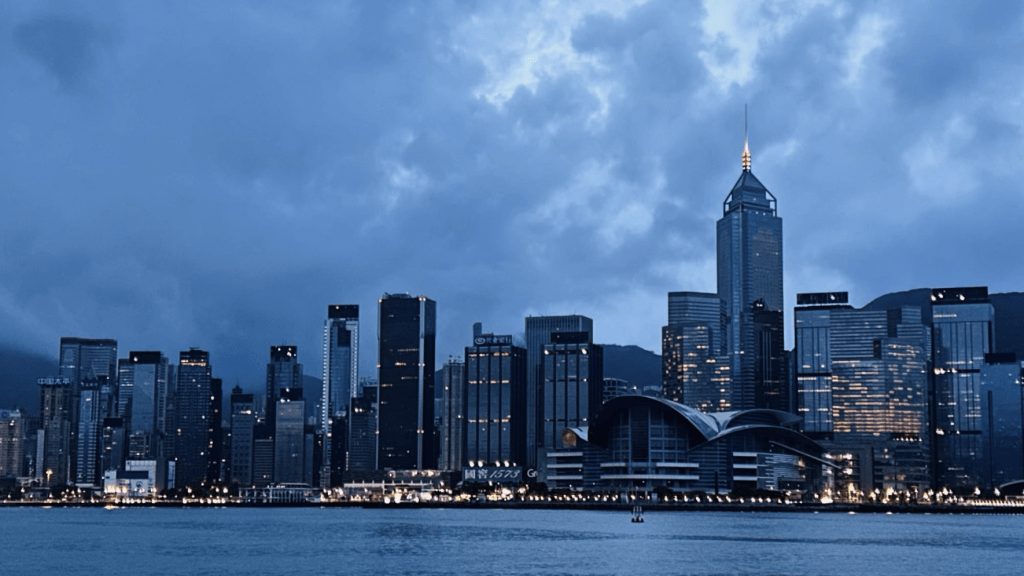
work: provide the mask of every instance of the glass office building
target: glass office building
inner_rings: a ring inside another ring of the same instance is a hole
[[[805,433],[818,440],[831,451],[849,455],[849,472],[839,480],[849,488],[864,491],[887,488],[902,490],[923,489],[931,484],[929,459],[926,333],[919,307],[908,306],[887,310],[853,309],[845,292],[799,294],[794,312],[795,346],[793,353],[796,382],[797,412],[803,419]]]
[[[942,486],[971,488],[982,483],[984,474],[982,467],[982,379],[981,370],[985,364],[985,355],[994,351],[994,309],[989,300],[986,287],[936,289],[932,291],[932,324],[934,388],[934,430],[937,479]]]
[[[407,294],[386,294],[379,300],[379,410],[378,465],[381,469],[410,470],[436,469],[438,462],[435,451],[434,430],[434,394],[436,327],[436,302],[423,296],[414,297]]]
[[[526,349],[515,345],[511,335],[480,334],[474,338],[474,345],[466,348],[465,375],[466,421],[465,442],[465,463],[473,462],[477,465],[522,466],[526,460]]]
[[[723,216],[717,223],[717,262],[718,296],[723,301],[727,320],[726,345],[731,367],[730,408],[743,410],[764,406],[770,396],[764,394],[765,380],[769,381],[769,388],[776,388],[782,379],[783,359],[781,355],[782,345],[766,346],[758,343],[759,335],[754,316],[759,311],[781,312],[783,308],[782,220],[777,214],[775,198],[751,172],[749,150],[744,149],[742,173],[723,203]],[[770,320],[776,323],[768,332],[780,338],[783,332],[781,313]],[[762,358],[758,355],[773,351],[781,356],[777,358]]]

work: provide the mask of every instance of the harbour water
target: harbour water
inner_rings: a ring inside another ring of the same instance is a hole
[[[693,512],[646,512],[644,523],[630,523],[630,511],[305,508],[10,508],[0,508],[0,574],[34,575],[83,574],[108,576],[150,574],[244,575],[297,574],[477,574],[518,575],[551,574],[847,575],[888,574],[940,576],[965,574],[1018,575],[1024,571],[1024,516],[980,515]]]

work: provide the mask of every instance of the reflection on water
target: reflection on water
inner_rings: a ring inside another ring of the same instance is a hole
[[[933,576],[949,574],[1020,574],[1024,559],[1024,516],[969,516],[691,512],[647,512],[644,523],[631,523],[629,511],[354,509],[97,509],[0,508],[5,533],[0,550],[0,574],[158,574],[169,573],[258,575],[288,573],[339,574],[687,574],[919,574]]]

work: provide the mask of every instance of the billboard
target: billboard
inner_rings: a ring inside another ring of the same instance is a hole
[[[492,482],[516,484],[522,483],[522,467],[476,467],[476,468],[463,468],[463,482]]]

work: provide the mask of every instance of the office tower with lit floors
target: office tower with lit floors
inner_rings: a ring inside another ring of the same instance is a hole
[[[525,465],[531,468],[536,466],[538,462],[539,439],[541,434],[542,419],[539,415],[540,410],[539,401],[543,379],[543,352],[544,346],[551,343],[553,334],[563,332],[586,332],[590,341],[593,337],[593,319],[580,315],[561,315],[557,316],[530,316],[525,318],[525,331],[527,355],[526,430],[527,456]]]
[[[46,486],[58,486],[67,484],[69,480],[71,453],[71,434],[72,388],[70,378],[42,378],[37,381],[40,387],[40,406],[41,428],[39,432],[39,442],[42,447],[41,465],[37,467],[37,478]]]
[[[803,417],[805,433],[818,441],[832,453],[845,455],[844,474],[839,483],[844,489],[869,493],[874,490],[922,491],[931,485],[928,430],[927,375],[927,332],[920,307],[906,306],[890,309],[855,309],[849,305],[847,292],[798,294],[794,315],[795,337],[795,361],[798,413]]]
[[[120,365],[119,400],[124,400],[124,407],[128,429],[128,459],[143,460],[163,459],[164,438],[167,430],[167,401],[169,370],[167,358],[158,351],[131,351],[128,358],[121,361]]]
[[[385,294],[379,301],[378,328],[379,350],[379,404],[378,467],[382,469],[407,470],[421,470],[436,469],[439,462],[435,453],[434,422],[434,392],[436,329],[436,302],[424,296],[413,297],[407,294]]]
[[[276,406],[277,402],[282,396],[282,391],[302,390],[302,365],[298,362],[297,347],[289,345],[280,345],[270,347],[270,361],[267,365],[265,408],[266,421],[271,430],[275,428]]]
[[[541,426],[538,442],[538,459],[542,477],[550,488],[577,488],[595,480],[583,477],[584,465],[587,460],[599,456],[583,447],[577,447],[567,430],[589,426],[603,400],[603,346],[593,344],[591,334],[587,332],[560,332],[551,334],[551,341],[542,348],[541,387],[538,403]]]
[[[782,339],[783,281],[783,253],[782,220],[777,214],[776,199],[751,171],[751,155],[745,142],[740,176],[723,203],[723,216],[717,223],[717,261],[718,295],[724,303],[726,316],[726,350],[730,359],[731,381],[729,400],[731,409],[775,408],[785,410],[789,407],[783,388],[783,359],[781,342],[771,342],[771,338]]]
[[[932,309],[932,339],[934,386],[933,402],[936,473],[937,486],[956,488],[973,488],[982,484],[985,476],[983,456],[982,375],[986,355],[995,351],[995,310],[989,299],[987,287],[933,289],[931,297]]]
[[[724,304],[717,294],[690,292],[670,292],[668,296],[668,324],[662,329],[662,392],[664,398],[687,405],[705,412],[718,412],[731,410],[730,369],[730,358],[724,353],[726,320]]]
[[[323,333],[323,369],[322,378],[323,386],[320,410],[320,428],[323,434],[323,468],[320,472],[321,487],[340,485],[345,466],[347,442],[335,447],[334,420],[339,419],[346,429],[343,439],[347,439],[349,422],[348,413],[357,392],[359,360],[359,305],[329,305]],[[334,454],[343,456],[335,459]]]
[[[466,363],[456,358],[449,358],[442,368],[442,383],[443,389],[441,415],[441,440],[440,469],[456,471],[461,470],[465,452],[466,424],[466,382],[465,375]]]
[[[244,392],[239,386],[235,386],[230,397],[231,410],[230,425],[231,434],[230,451],[230,483],[245,487],[253,486],[253,453],[255,436],[256,416],[256,406],[253,394]]]
[[[16,478],[23,475],[22,464],[22,454],[25,435],[26,418],[19,409],[0,409],[0,478]]]
[[[514,344],[511,335],[480,334],[474,337],[474,344],[465,349],[465,396],[466,400],[465,421],[465,463],[472,462],[477,465],[522,466],[526,460],[526,349]]]
[[[100,419],[114,414],[88,414],[83,432],[88,436],[79,438],[79,431],[82,426],[80,412],[82,407],[81,390],[85,380],[95,383],[103,379],[111,386],[117,383],[117,341],[112,339],[96,339],[72,337],[61,337],[60,342],[59,369],[58,376],[69,379],[71,384],[72,403],[70,416],[71,426],[71,459],[70,477],[76,484],[89,485],[96,483],[95,456]],[[92,397],[98,396],[100,392],[89,392],[90,398],[84,401],[88,410],[95,411],[97,406]],[[86,470],[78,471],[79,464],[85,466]],[[81,448],[86,454],[78,456]],[[113,388],[115,398],[117,390]]]
[[[175,473],[177,487],[198,486],[204,482],[208,473],[210,450],[211,391],[212,368],[209,361],[209,352],[192,347],[189,351],[181,351],[177,374],[176,401],[175,454],[176,458]]]

